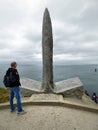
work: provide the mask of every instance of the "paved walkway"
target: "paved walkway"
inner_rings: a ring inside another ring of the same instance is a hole
[[[28,112],[24,115],[17,115],[17,113],[10,113],[10,109],[0,110],[0,130],[98,130],[98,114],[90,112],[79,110],[64,107],[54,106],[25,106],[24,109]]]
[[[24,109],[28,112],[24,115],[17,115],[17,112],[13,113],[10,113],[9,104],[10,103],[0,104],[0,130],[98,130],[98,105],[93,102],[90,98],[85,95],[83,96],[82,100],[81,100],[74,98],[70,98],[62,99],[64,98],[60,95],[48,94],[34,94],[29,98],[23,98],[22,101]]]

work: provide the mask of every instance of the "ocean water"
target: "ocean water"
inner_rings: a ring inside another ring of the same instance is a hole
[[[91,96],[93,92],[96,92],[97,96],[98,94],[98,71],[96,71],[95,73],[95,67],[98,70],[98,65],[54,65],[53,72],[54,70],[54,82],[60,81],[63,80],[70,78],[79,77],[82,82],[84,85],[84,90],[87,90],[90,95]],[[18,69],[20,76],[21,77],[25,77],[40,81],[42,80],[42,66],[40,65],[19,65],[17,69]],[[6,71],[9,67],[9,65],[0,65],[0,87],[4,87],[3,83],[2,80],[3,82],[3,77]]]

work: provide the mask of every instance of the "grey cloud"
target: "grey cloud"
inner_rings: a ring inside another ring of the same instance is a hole
[[[64,0],[47,0],[47,3],[45,0],[41,1],[38,0],[34,1],[28,1],[18,0],[13,2],[9,0],[5,1],[1,0],[0,3],[0,60],[6,60],[10,61],[10,60],[14,59],[22,61],[32,61],[41,60],[42,50],[41,43],[42,33],[42,22],[43,12],[46,5],[49,9],[52,22],[53,29],[54,49],[54,57],[58,56],[59,54],[59,61],[64,60],[64,62],[66,57],[66,63],[70,62],[71,63],[79,63],[77,62],[84,63],[95,63],[98,59],[97,53],[98,51],[98,29],[97,25],[98,21],[98,7],[97,9],[98,4],[97,0]],[[67,59],[66,56],[69,56],[70,59]],[[71,58],[72,55],[72,60]]]
[[[41,32],[40,34],[37,32],[30,32],[26,34],[25,33],[24,38],[25,38],[29,41],[35,43],[35,44],[39,42],[41,42]]]
[[[83,12],[82,16],[74,21],[74,23],[78,24],[81,28],[87,31],[96,31],[98,28],[97,26],[98,22],[98,12],[97,14],[98,10],[97,6],[98,8],[98,3],[95,3],[97,4],[91,7],[86,10],[84,11],[86,12]]]
[[[18,23],[19,24],[23,18],[23,13],[22,15],[23,11],[22,13],[21,8],[19,10],[18,6],[19,7],[16,3],[16,7],[15,5],[12,5],[15,3],[11,3],[8,1],[9,2],[5,1],[8,2],[3,4],[3,6],[1,3],[0,10],[0,23],[1,23],[0,25],[1,29],[3,25],[5,27],[13,26],[11,25],[15,23],[16,25]]]
[[[7,48],[11,48],[10,47],[7,43],[3,43],[1,40],[0,45],[0,50]]]

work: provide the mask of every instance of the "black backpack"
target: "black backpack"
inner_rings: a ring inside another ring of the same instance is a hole
[[[5,76],[4,74],[3,82],[6,88],[7,87],[11,87],[11,84],[15,82],[16,81],[15,77],[11,71],[8,75],[7,72]]]

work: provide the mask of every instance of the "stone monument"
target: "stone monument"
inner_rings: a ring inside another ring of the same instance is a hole
[[[44,14],[43,20],[42,35],[42,47],[43,63],[43,73],[42,84],[41,82],[26,78],[22,78],[21,81],[22,86],[23,90],[27,90],[23,92],[25,93],[23,94],[27,94],[27,95],[31,93],[31,94],[36,93],[51,93],[60,94],[64,96],[65,97],[76,97],[80,99],[82,98],[83,92],[83,85],[79,78],[77,77],[61,81],[54,84],[53,79],[53,43],[52,26],[51,21],[48,9],[46,7]]]
[[[48,9],[46,7],[44,14],[43,21],[42,36],[42,47],[43,63],[43,75],[42,88],[43,88],[45,92],[52,92],[53,88],[54,88],[53,81],[53,43],[52,30],[51,21]]]

